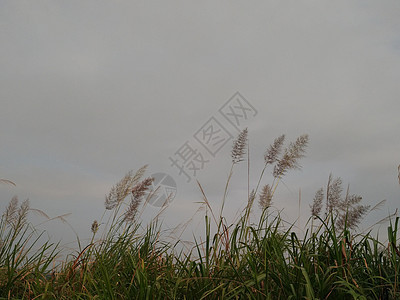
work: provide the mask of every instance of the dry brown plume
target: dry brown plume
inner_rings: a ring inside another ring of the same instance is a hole
[[[128,222],[132,222],[134,219],[136,215],[139,206],[142,200],[144,195],[146,195],[147,192],[152,184],[154,180],[155,179],[150,177],[145,179],[133,187],[132,191],[132,195],[130,203],[124,215],[124,220]]]
[[[285,175],[288,170],[295,169],[299,169],[300,167],[298,160],[304,156],[306,147],[308,143],[308,135],[303,135],[298,137],[296,141],[291,143],[284,151],[282,158],[278,160],[278,161],[274,168],[273,174],[275,178],[280,178]]]
[[[246,127],[245,129],[241,131],[237,139],[238,140],[235,140],[231,155],[232,159],[232,162],[235,164],[243,160],[243,157],[245,153],[245,149],[247,144],[247,139],[248,131]]]
[[[5,179],[0,179],[0,183],[14,185],[12,186],[16,186],[17,185],[13,182],[9,180]]]
[[[268,184],[266,185],[264,185],[259,196],[259,205],[261,209],[265,209],[271,206],[272,202],[272,190],[270,185]]]
[[[147,165],[145,165],[136,172],[135,174],[131,171],[126,174],[117,184],[112,187],[109,193],[106,197],[105,202],[105,206],[108,211],[114,208],[124,200],[132,191],[132,190],[146,171]]]
[[[265,164],[270,164],[274,163],[278,160],[278,156],[279,156],[282,150],[282,147],[285,139],[285,135],[281,135],[281,136],[275,139],[273,144],[269,146],[269,147],[265,153],[264,158]]]

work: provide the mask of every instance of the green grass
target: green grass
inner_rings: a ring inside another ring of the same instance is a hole
[[[210,230],[210,218],[205,215],[205,230],[204,243],[197,243],[191,253],[176,252],[173,244],[167,244],[160,240],[160,228],[154,222],[143,232],[139,233],[140,227],[136,224],[127,224],[119,218],[104,239],[94,241],[81,251],[56,269],[49,269],[57,251],[57,245],[45,244],[32,253],[37,237],[32,242],[28,224],[17,230],[11,228],[2,235],[0,282],[0,297],[12,299],[90,299],[94,298],[105,299],[286,299],[393,299],[400,297],[399,285],[400,255],[398,248],[398,217],[388,228],[389,244],[385,245],[369,235],[358,235],[345,230],[338,232],[331,218],[316,220],[304,237],[300,239],[290,228],[285,228],[279,215],[272,216],[266,209],[256,224],[249,224],[244,217],[229,229],[222,223],[219,232],[212,234]]]
[[[289,228],[285,229],[280,216],[272,216],[265,210],[257,224],[249,225],[243,218],[229,230],[225,228],[214,234],[210,234],[210,219],[206,215],[204,243],[196,243],[192,253],[175,252],[174,245],[163,243],[160,239],[160,231],[155,222],[140,234],[138,225],[122,225],[114,235],[90,244],[77,255],[54,270],[48,268],[55,255],[56,246],[46,244],[33,253],[27,254],[30,249],[23,249],[29,236],[24,228],[13,241],[13,232],[5,234],[7,246],[3,246],[0,276],[0,296],[9,299],[162,299],[354,299],[397,299],[400,295],[399,287],[400,255],[397,245],[398,217],[388,226],[389,244],[385,245],[369,235],[355,235],[346,230],[338,232],[331,220],[319,220],[320,224],[308,230],[305,237],[300,238]]]
[[[29,207],[25,202],[20,207],[14,199],[1,218],[0,227],[0,298],[5,299],[400,299],[400,281],[399,218],[393,218],[388,226],[388,241],[383,243],[369,233],[360,234],[345,222],[343,228],[336,227],[338,215],[331,213],[310,217],[304,236],[298,236],[293,229],[296,224],[287,225],[278,212],[271,210],[271,199],[283,174],[297,163],[293,161],[288,165],[283,164],[281,159],[275,157],[275,161],[280,163],[281,169],[276,171],[268,193],[261,193],[260,205],[266,203],[258,220],[251,219],[254,202],[265,168],[255,190],[248,195],[248,204],[235,224],[227,224],[223,215],[224,204],[228,203],[227,191],[233,172],[229,175],[218,216],[215,214],[200,184],[200,192],[206,210],[204,214],[204,236],[194,238],[194,247],[189,251],[178,250],[180,242],[167,242],[156,218],[144,229],[138,220],[140,215],[138,208],[143,198],[150,179],[140,180],[144,172],[144,167],[135,174],[129,173],[113,188],[106,200],[106,207],[111,213],[110,217],[92,225],[93,238],[84,248],[68,256],[63,263],[53,267],[52,263],[60,250],[58,245],[49,243],[39,244],[41,235],[25,220]],[[239,146],[233,154],[232,171],[243,155]],[[284,153],[300,158],[299,153],[292,153],[300,146],[293,144],[292,150]],[[124,201],[132,189],[136,192],[127,206]],[[266,164],[274,161],[274,157],[266,154]],[[267,154],[280,153],[273,146]]]

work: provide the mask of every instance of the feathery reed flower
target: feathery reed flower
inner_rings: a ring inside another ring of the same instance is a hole
[[[15,222],[18,208],[18,197],[16,196],[14,196],[9,203],[4,213],[3,214],[4,219],[5,217],[5,222],[8,224],[12,224]]]
[[[109,193],[106,197],[105,202],[105,206],[107,210],[113,209],[125,199],[131,192],[133,188],[144,174],[147,167],[147,165],[145,165],[136,172],[135,174],[131,171],[126,174],[116,185],[112,187]]]
[[[94,234],[98,231],[99,225],[97,220],[94,220],[91,226],[91,230],[93,234]]]
[[[319,216],[322,209],[322,204],[324,196],[324,192],[323,188],[320,188],[316,193],[313,201],[313,205],[311,207],[310,205],[311,211],[311,215],[315,218]]]
[[[272,202],[272,190],[270,185],[268,184],[263,187],[261,192],[259,196],[259,205],[261,209],[265,209],[271,206]]]
[[[15,186],[17,185],[13,182],[9,180],[5,179],[0,179],[0,183],[5,184],[7,184]]]
[[[21,225],[26,223],[28,212],[30,208],[29,200],[27,199],[25,200],[24,200],[20,206],[19,210],[18,211],[18,224],[17,226]]]
[[[342,181],[340,177],[333,179],[332,173],[331,175],[330,173],[328,181],[327,190],[326,207],[327,213],[337,210],[338,207],[341,201],[341,195],[343,191],[342,185]]]
[[[355,206],[351,205],[351,206],[347,207],[346,211],[343,211],[340,215],[336,223],[337,227],[341,229],[345,227],[353,229],[358,226],[363,217],[369,210],[370,206],[368,205],[359,205]]]
[[[283,143],[285,139],[285,135],[282,135],[275,139],[273,144],[269,146],[269,147],[265,153],[264,157],[265,163],[266,164],[271,164],[277,161],[278,157],[280,154],[282,149]]]
[[[250,209],[251,209],[251,208],[253,205],[253,203],[256,197],[256,192],[254,189],[249,193],[248,198],[247,208]]]
[[[145,195],[149,187],[153,183],[154,179],[155,178],[148,177],[150,178],[147,178],[142,181],[133,188],[131,192],[134,199],[139,199]]]
[[[234,142],[233,148],[231,154],[233,164],[235,164],[243,160],[243,157],[245,153],[245,149],[247,144],[247,139],[248,131],[246,127],[245,129],[241,131],[238,137]]]
[[[356,228],[363,218],[370,210],[370,205],[363,205],[359,204],[362,200],[361,196],[354,194],[349,195],[349,187],[347,190],[345,198],[342,197],[343,188],[342,187],[342,181],[340,177],[334,178],[330,173],[327,185],[325,209],[325,216],[332,214],[336,218],[335,225],[340,229],[348,228],[352,229]],[[311,207],[311,213],[314,218],[318,216],[321,212],[324,195],[323,189],[322,188],[317,191]],[[375,206],[376,208],[379,204]]]
[[[154,180],[155,179],[150,177],[145,179],[136,185],[132,190],[132,195],[130,203],[124,215],[124,220],[128,222],[132,222],[134,219],[138,208],[141,202],[143,197],[147,192],[149,188],[152,184]]]
[[[304,157],[305,149],[308,143],[308,135],[303,135],[298,137],[296,141],[288,146],[284,151],[284,153],[281,159],[279,159],[273,170],[273,176],[276,178],[281,178],[288,170],[293,169],[299,169],[300,165],[298,164],[298,160],[303,157]]]
[[[15,195],[9,203],[3,215],[6,224],[7,224],[11,226],[15,229],[26,224],[27,216],[28,212],[30,209],[29,200],[27,199],[21,203],[20,207],[18,209],[18,197],[16,196]]]

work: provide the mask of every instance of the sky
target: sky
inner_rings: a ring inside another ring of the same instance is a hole
[[[14,181],[17,187],[1,184],[1,207],[3,211],[12,196],[17,195],[21,201],[28,198],[32,207],[42,210],[51,217],[67,214],[68,225],[56,220],[44,223],[43,228],[54,240],[61,239],[66,244],[75,238],[74,230],[83,239],[90,236],[90,224],[103,214],[105,194],[128,172],[148,164],[146,176],[157,173],[169,175],[175,181],[177,194],[163,215],[163,226],[168,229],[192,218],[203,198],[196,181],[201,184],[211,205],[219,207],[231,165],[230,153],[233,140],[241,129],[247,127],[249,132],[250,176],[245,161],[235,167],[227,199],[226,214],[231,218],[246,205],[248,183],[254,188],[262,168],[264,152],[277,136],[285,134],[288,142],[308,133],[310,140],[301,170],[293,170],[283,179],[274,196],[274,206],[289,221],[306,222],[310,214],[309,206],[317,190],[326,185],[330,173],[342,178],[345,189],[349,183],[351,192],[363,196],[363,203],[373,205],[386,198],[385,206],[364,218],[367,227],[400,207],[400,189],[396,169],[400,162],[400,84],[400,2],[396,0],[370,1],[298,1],[95,1],[0,1],[0,178]],[[203,163],[190,180],[173,162],[183,158],[183,148],[194,150],[192,157]],[[206,129],[222,130],[212,150],[199,143]],[[231,123],[226,109],[237,107],[240,102],[246,108],[235,112],[240,124]],[[143,215],[144,223],[160,209],[149,205]],[[193,225],[203,230],[203,214],[199,215]],[[263,184],[272,182],[271,169],[267,169]],[[42,223],[37,215],[36,224]]]

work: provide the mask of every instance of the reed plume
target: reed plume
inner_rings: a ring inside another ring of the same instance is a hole
[[[16,196],[14,196],[9,203],[4,213],[3,214],[4,219],[7,224],[12,224],[15,222],[18,208],[18,197]]]
[[[270,207],[272,203],[272,190],[270,185],[268,184],[263,187],[259,196],[259,205],[261,209],[265,209]]]
[[[327,213],[330,213],[337,210],[339,205],[341,202],[341,195],[343,191],[342,185],[342,181],[340,177],[334,179],[331,173],[329,176],[327,187],[326,203],[326,207]]]
[[[347,194],[345,199],[340,203],[339,208],[341,213],[337,221],[337,225],[339,228],[343,228],[346,226],[349,228],[354,228],[358,226],[364,216],[368,213],[370,206],[368,205],[362,205],[358,204],[363,200],[361,196],[353,194],[352,196]]]
[[[313,205],[311,207],[310,205],[311,211],[311,215],[315,218],[317,218],[319,216],[322,209],[323,204],[324,192],[323,188],[320,188],[316,193],[313,201]]]
[[[295,142],[290,143],[288,147],[284,151],[284,153],[281,159],[277,160],[277,163],[274,168],[273,175],[276,178],[280,178],[285,175],[288,170],[293,169],[298,169],[301,167],[298,162],[300,158],[304,157],[306,147],[308,143],[308,135],[305,134],[297,138]]]
[[[275,139],[273,143],[267,149],[264,154],[264,166],[259,177],[255,191],[257,192],[263,178],[266,168],[270,165],[275,163],[273,170],[274,182],[270,185],[265,185],[262,190],[259,196],[259,208],[264,209],[270,207],[272,203],[272,199],[275,191],[281,178],[288,170],[293,169],[300,168],[298,161],[300,158],[304,156],[305,150],[308,143],[308,135],[302,135],[297,138],[295,142],[291,142],[287,148],[283,150],[283,146],[285,139],[285,135],[283,134]],[[285,153],[281,156],[282,151]]]
[[[245,129],[241,131],[238,137],[234,142],[233,148],[231,154],[233,164],[239,163],[239,162],[243,160],[243,157],[245,153],[245,149],[247,144],[247,141],[248,131],[246,127]]]
[[[132,194],[130,203],[124,215],[124,220],[128,222],[132,222],[134,219],[136,215],[137,210],[143,198],[143,196],[145,196],[148,191],[154,180],[155,179],[150,177],[145,179],[136,185],[132,190]]]
[[[98,231],[99,225],[97,220],[94,220],[91,226],[91,230],[93,234],[94,234]]]
[[[273,144],[269,146],[269,147],[265,153],[264,158],[265,164],[270,164],[274,163],[278,160],[278,156],[279,156],[282,150],[282,147],[285,139],[285,135],[284,134],[275,139]]]
[[[19,228],[26,224],[28,211],[30,210],[29,200],[27,199],[21,203],[21,204],[18,208],[19,201],[17,196],[14,196],[10,202],[9,203],[4,213],[3,212],[3,217],[6,224],[11,226],[15,229]]]
[[[18,210],[18,221],[17,226],[24,224],[26,224],[28,212],[30,209],[30,204],[28,199],[27,199],[23,201]]]
[[[325,202],[325,218],[332,214],[335,219],[335,225],[340,229],[347,228],[352,229],[356,228],[363,218],[370,210],[370,205],[361,205],[362,197],[355,194],[349,194],[349,188],[347,188],[346,196],[343,198],[342,194],[343,192],[341,177],[335,178],[330,173],[326,190],[326,194],[324,194],[324,189],[320,188],[316,193],[311,207],[311,215],[315,218],[319,216],[322,209],[323,198],[326,197]],[[377,204],[374,209],[378,206]]]
[[[15,186],[17,185],[13,182],[9,180],[5,179],[0,179],[0,183],[5,184],[7,184]]]
[[[141,168],[134,174],[130,171],[115,185],[111,189],[105,200],[105,206],[107,210],[112,210],[121,203],[122,203],[125,198],[132,192],[132,190],[146,171],[147,165],[146,165]]]

